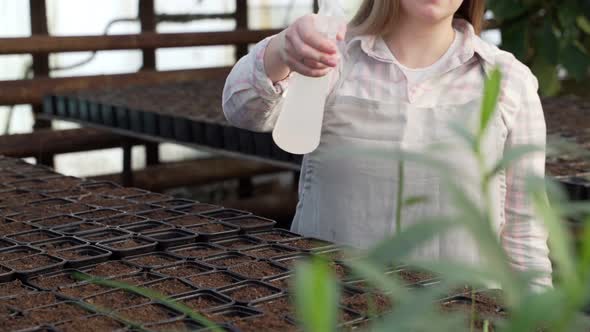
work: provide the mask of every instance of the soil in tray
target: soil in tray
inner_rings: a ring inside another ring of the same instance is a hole
[[[131,233],[119,230],[113,229],[108,229],[103,230],[99,230],[91,233],[78,235],[77,236],[85,240],[92,242],[99,242],[105,240],[119,238],[126,236],[131,235]]]
[[[150,203],[167,200],[175,198],[171,196],[154,193],[146,193],[148,194],[144,194],[137,196],[125,197],[128,199],[135,201],[135,202]]]
[[[279,316],[286,315],[293,315],[293,309],[295,308],[294,304],[290,302],[289,296],[281,296],[281,297],[260,303],[255,306],[257,308],[263,310],[266,314]]]
[[[141,272],[135,274],[113,278],[113,280],[121,281],[130,284],[135,285],[139,285],[150,282],[158,280],[163,279],[163,277],[159,275],[147,272]]]
[[[224,253],[225,249],[213,247],[206,244],[199,244],[194,246],[178,249],[169,250],[173,253],[178,256],[188,258],[200,258],[214,255]]]
[[[179,227],[186,227],[196,225],[207,224],[215,220],[213,219],[201,216],[193,215],[184,215],[186,216],[182,216],[175,218],[170,219],[166,221],[167,223],[172,224]]]
[[[474,323],[476,328],[480,329],[483,328],[484,320],[492,320],[504,317],[506,317],[506,312],[499,311],[499,307],[489,303],[483,303],[476,301],[475,304],[475,309],[476,315]],[[457,312],[461,313],[465,316],[467,325],[470,323],[472,308],[471,300],[452,300],[443,303],[440,305],[443,312]],[[494,329],[490,330],[494,332]]]
[[[16,233],[31,231],[36,229],[35,227],[25,223],[21,222],[11,222],[7,223],[0,223],[0,234],[5,235]]]
[[[184,278],[192,284],[200,288],[205,288],[214,289],[223,287],[228,286],[234,283],[239,281],[237,277],[233,276],[234,275],[222,271],[207,273],[188,277]]]
[[[115,188],[117,189],[110,190],[103,192],[103,195],[106,195],[114,197],[121,197],[125,198],[127,197],[140,195],[145,193],[145,191],[141,189],[133,188]]]
[[[41,243],[38,243],[34,245],[37,248],[51,252],[58,250],[68,249],[74,247],[84,245],[87,243],[72,237],[63,237],[60,238]]]
[[[78,201],[85,204],[103,208],[110,208],[124,206],[129,204],[129,202],[125,200],[116,198],[108,198],[95,195],[85,196]]]
[[[40,275],[29,280],[29,284],[45,289],[55,289],[59,287],[65,287],[81,282],[78,280],[73,278],[71,274],[72,271],[65,271],[57,274],[45,275]]]
[[[74,320],[58,325],[59,330],[63,332],[77,332],[81,331],[88,332],[93,332],[114,331],[123,328],[125,325],[107,316],[101,316],[95,316],[88,318],[87,317],[81,318],[75,318]]]
[[[264,226],[272,227],[275,223],[274,221],[255,217],[242,217],[240,218],[225,220],[225,222],[226,222],[233,225],[245,228],[249,228],[266,227]]]
[[[130,204],[120,207],[116,209],[127,213],[138,213],[156,209],[160,208],[160,206],[158,206],[150,204],[139,203],[135,203],[127,202],[132,204]],[[147,218],[143,219],[137,221],[147,220]]]
[[[186,293],[192,291],[196,290],[196,288],[192,287],[185,283],[173,278],[163,280],[154,282],[143,286],[153,290],[167,296],[172,296]]]
[[[75,223],[83,221],[83,219],[71,216],[65,215],[61,216],[58,216],[50,218],[38,220],[33,222],[36,225],[49,228],[59,226]]]
[[[109,246],[108,247],[115,249],[128,249],[145,246],[146,245],[154,243],[154,242],[147,240],[139,238],[128,238],[123,240],[108,243],[104,244]]]
[[[147,328],[149,328],[149,331],[160,332],[192,332],[202,330],[203,326],[189,319],[185,319],[181,320],[176,320],[162,323],[146,325]]]
[[[60,213],[67,214],[72,214],[84,212],[94,210],[95,208],[88,206],[84,204],[76,203],[72,203],[68,204],[62,205],[54,208],[55,211]]]
[[[312,250],[316,249],[333,245],[332,243],[324,241],[313,239],[305,238],[301,238],[303,239],[298,239],[290,241],[289,241],[282,244],[299,249],[306,250]]]
[[[417,283],[435,278],[435,275],[431,273],[420,271],[403,270],[398,272],[399,277],[403,280],[407,282],[409,284],[415,284]]]
[[[156,267],[173,264],[179,260],[163,253],[154,253],[152,254],[144,255],[137,257],[128,257],[127,260],[132,263],[145,267]]]
[[[108,209],[101,209],[99,210],[77,214],[79,217],[91,220],[95,220],[115,216],[122,213],[120,211]]]
[[[61,251],[53,253],[54,255],[65,259],[74,261],[75,260],[81,260],[88,259],[99,256],[107,255],[109,253],[99,248],[89,246],[84,247],[76,248],[73,249]]]
[[[205,262],[215,265],[223,267],[228,267],[244,263],[250,262],[254,260],[254,259],[255,258],[244,255],[234,254],[229,254],[225,255],[222,255],[219,257],[208,260]]]
[[[296,326],[289,323],[283,316],[277,315],[266,315],[250,319],[246,319],[238,320],[232,324],[241,330],[239,331],[246,332],[273,331],[291,332],[300,331],[301,329]]]
[[[168,276],[172,277],[181,278],[190,276],[210,271],[213,269],[202,265],[190,262],[180,264],[158,269],[155,272]]]
[[[139,306],[119,310],[115,313],[126,319],[138,323],[145,324],[158,322],[176,318],[182,314],[177,313],[166,308],[160,305],[154,304],[147,304]]]
[[[8,249],[8,251],[0,253],[0,262],[4,262],[17,259],[26,257],[40,253],[42,251],[28,247],[19,246],[19,247]]]
[[[236,273],[245,277],[248,279],[261,279],[267,277],[271,277],[288,272],[286,270],[273,265],[267,262],[261,261],[256,261],[258,262],[253,262],[242,264],[229,268],[229,271]]]
[[[20,242],[30,243],[42,241],[58,237],[58,235],[53,233],[50,233],[42,231],[32,231],[34,232],[23,233],[23,234],[11,236],[10,238]]]
[[[79,299],[91,296],[112,290],[112,288],[104,286],[93,284],[85,283],[87,284],[83,284],[70,287],[61,287],[56,291],[66,296]]]
[[[39,254],[5,262],[3,264],[17,271],[25,271],[42,268],[63,262],[61,260],[43,254]]]
[[[89,312],[76,305],[71,303],[66,302],[41,308],[34,309],[26,313],[26,316],[30,319],[36,322],[48,324],[59,322],[70,319],[70,318],[84,316],[89,314]]]
[[[183,304],[195,311],[199,311],[207,310],[229,304],[232,301],[219,296],[219,297],[214,296],[208,293],[201,293],[186,299],[182,299],[177,301]]]
[[[254,301],[276,294],[276,291],[266,286],[260,284],[254,283],[246,283],[245,286],[234,289],[223,291],[225,295],[229,296],[237,301],[245,303]]]
[[[250,248],[262,244],[257,240],[244,237],[240,237],[229,240],[222,240],[214,243],[222,247],[232,250],[241,250]]]
[[[14,295],[19,295],[25,293],[27,293],[33,291],[32,289],[26,286],[19,280],[15,280],[11,282],[1,283],[0,284],[0,297],[2,297]]]
[[[133,306],[149,303],[151,301],[149,298],[138,295],[134,293],[129,292],[122,290],[116,290],[100,294],[85,298],[84,301],[88,303],[102,308],[113,309],[118,309]]]
[[[175,210],[181,211],[187,213],[199,213],[208,211],[217,210],[223,208],[220,206],[203,203],[199,203],[186,207],[178,208]]]
[[[59,232],[63,234],[77,234],[106,228],[102,224],[98,223],[88,222],[82,222],[82,223],[61,227],[55,228],[53,229],[54,231]]]
[[[145,218],[133,215],[123,215],[115,217],[100,220],[100,223],[110,226],[119,226],[126,225],[138,222],[141,222],[146,220]]]
[[[280,277],[272,280],[268,280],[267,282],[278,288],[285,290],[289,289],[290,285],[290,277],[288,276],[286,277]]]
[[[257,258],[271,258],[286,255],[297,251],[290,249],[277,246],[264,246],[264,247],[249,249],[242,252],[244,253]]]
[[[158,221],[165,220],[170,218],[177,217],[182,215],[182,213],[169,210],[161,209],[163,210],[156,210],[154,211],[141,213],[140,216],[146,217],[146,218]]]
[[[94,276],[107,277],[115,276],[134,273],[140,271],[140,269],[134,266],[124,263],[120,261],[111,261],[102,263],[95,266],[84,271],[84,272]]]
[[[374,310],[372,313],[375,314],[381,314],[391,310],[392,308],[392,304],[389,298],[382,294],[356,293],[344,293],[342,296],[342,304],[347,307],[355,311],[365,315],[369,314],[369,311]]]
[[[37,292],[33,293],[21,294],[16,297],[1,301],[4,303],[12,306],[21,310],[22,311],[31,309],[37,307],[53,304],[63,300],[58,299],[54,293],[50,292]]]
[[[198,225],[191,227],[189,227],[189,230],[199,233],[206,234],[211,234],[224,232],[229,231],[236,230],[236,228],[233,228],[229,226],[221,224],[222,223],[208,223],[206,224]]]

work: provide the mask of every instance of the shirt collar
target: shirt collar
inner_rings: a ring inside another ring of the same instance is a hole
[[[453,27],[462,32],[463,39],[460,43],[460,47],[457,53],[457,55],[461,63],[467,63],[476,53],[485,62],[489,64],[493,62],[494,48],[475,34],[473,27],[467,20],[457,18],[453,20]],[[350,54],[351,49],[357,45],[359,45],[362,51],[368,56],[378,61],[389,63],[395,63],[395,60],[386,44],[380,36],[372,35],[358,35],[351,38],[347,41],[345,49],[347,54]]]

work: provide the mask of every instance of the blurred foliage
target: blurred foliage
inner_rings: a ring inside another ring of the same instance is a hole
[[[578,83],[590,81],[590,0],[488,0],[487,4],[489,9],[493,12],[495,21],[492,25],[499,28],[502,34],[502,48],[512,53],[521,61],[530,67],[539,80],[540,90],[543,95],[555,95],[560,91],[562,84],[559,79],[575,79]],[[559,69],[565,69],[566,77],[558,77]]]

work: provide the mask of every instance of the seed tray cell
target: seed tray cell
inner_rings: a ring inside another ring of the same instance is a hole
[[[156,204],[165,208],[169,209],[180,208],[188,206],[195,204],[195,201],[183,199],[169,199],[171,200],[157,201],[153,203]]]
[[[74,216],[66,215],[59,215],[53,217],[33,220],[28,223],[44,228],[51,228],[55,227],[64,226],[71,224],[82,222],[85,220]]]
[[[204,273],[186,277],[182,279],[193,285],[197,288],[202,289],[217,289],[227,287],[236,283],[243,281],[243,277],[231,272],[225,271],[212,271]]]
[[[146,324],[144,327],[150,331],[157,332],[166,332],[170,331],[181,332],[206,331],[205,326],[197,322],[187,318],[178,318],[180,319],[170,320],[170,321],[151,324]],[[223,331],[230,331],[223,328],[220,329]]]
[[[112,252],[114,258],[120,258],[130,256],[143,254],[155,251],[156,250],[157,242],[144,238],[140,236],[133,236],[120,239],[110,240],[100,242],[96,245]]]
[[[213,320],[219,323],[224,322],[231,322],[240,321],[244,319],[250,318],[259,317],[263,316],[263,312],[259,310],[252,307],[235,304],[230,306],[212,311],[210,314]]]
[[[199,312],[205,312],[219,309],[233,304],[233,300],[227,296],[215,291],[211,290],[200,290],[196,292],[176,299],[176,301],[190,308],[194,311]]]
[[[54,271],[60,269],[65,265],[66,261],[57,257],[45,254],[38,254],[3,262],[3,265],[14,270],[18,276],[27,277],[45,272]]]
[[[335,244],[330,242],[310,237],[303,237],[305,238],[294,239],[281,242],[281,244],[288,246],[301,251],[310,252],[314,252],[321,251],[335,247]]]
[[[130,198],[128,197],[143,195],[149,193],[148,191],[141,189],[137,188],[125,187],[126,188],[122,187],[121,188],[111,189],[113,190],[106,191],[102,194],[106,196],[120,198]]]
[[[112,288],[105,286],[90,283],[86,282],[81,283],[68,286],[60,286],[54,291],[59,295],[65,298],[73,300],[79,300],[83,298],[92,296],[106,292],[111,291]]]
[[[27,284],[42,290],[49,291],[55,290],[61,287],[66,287],[82,283],[78,280],[71,276],[75,273],[84,273],[80,271],[75,269],[67,269],[63,270],[54,272],[40,274],[27,279],[26,282]]]
[[[64,299],[57,296],[55,293],[46,291],[41,291],[39,292],[34,292],[26,293],[2,299],[2,303],[15,309],[22,312],[39,307],[46,306],[59,303],[64,301]]]
[[[154,241],[158,242],[160,248],[164,249],[169,247],[196,242],[197,234],[185,230],[177,229],[170,229],[172,230],[159,231],[142,234],[147,238]]]
[[[120,227],[122,226],[140,222],[148,220],[146,218],[138,216],[131,214],[123,214],[118,216],[110,218],[102,219],[101,218],[100,223],[111,227]]]
[[[36,248],[47,251],[51,251],[67,249],[84,246],[90,244],[87,242],[82,240],[75,237],[69,236],[65,236],[67,237],[62,237],[48,240],[40,242],[38,242],[33,246]]]
[[[201,274],[206,272],[213,271],[215,268],[206,264],[192,261],[183,261],[185,262],[176,263],[172,265],[167,266],[154,269],[153,271],[168,277],[183,278],[198,274]]]
[[[144,284],[142,287],[147,288],[166,296],[170,297],[174,296],[175,297],[186,295],[199,289],[190,283],[182,279],[174,278],[166,278],[164,279]]]
[[[179,257],[186,259],[198,259],[227,252],[225,249],[216,245],[209,243],[197,243],[193,244],[169,248],[168,247],[167,251]]]
[[[134,195],[126,198],[137,203],[146,203],[150,204],[155,202],[169,200],[174,198],[174,197],[166,195],[148,192],[140,195]]]
[[[239,210],[226,208],[217,211],[201,213],[203,215],[217,219],[223,220],[225,219],[229,219],[241,216],[251,215],[251,213],[250,212]]]
[[[256,216],[238,217],[224,220],[226,223],[231,224],[240,228],[241,232],[248,233],[258,231],[270,230],[276,225],[276,221],[269,219]]]
[[[110,191],[122,188],[121,186],[113,182],[107,181],[96,181],[91,180],[82,183],[78,186],[80,187],[86,191],[99,193],[107,191],[111,192]]]
[[[125,213],[131,214],[138,217],[139,218],[143,218],[143,220],[147,220],[149,218],[141,217],[137,216],[136,214],[150,211],[163,208],[161,206],[152,204],[129,202],[129,204],[118,208],[116,209]]]
[[[79,268],[81,267],[100,263],[108,260],[112,253],[110,251],[90,245],[80,247],[58,251],[54,255],[63,259],[66,260],[66,267],[73,268]]]
[[[69,200],[68,200],[60,198],[46,198],[48,199],[44,199],[36,201],[31,202],[27,205],[34,207],[51,207],[68,204],[73,203]]]
[[[39,228],[37,227],[24,222],[16,221],[11,221],[8,217],[3,224],[0,221],[0,234],[4,235],[5,236],[13,234],[27,232],[31,231],[36,230]]]
[[[132,233],[124,230],[118,229],[108,228],[106,229],[77,235],[78,237],[91,243],[96,243],[112,239],[118,239],[134,235]]]
[[[114,315],[116,315],[130,321],[142,324],[147,324],[167,321],[181,317],[183,314],[158,303],[149,303],[141,305],[117,310]]]
[[[138,286],[151,282],[164,279],[166,277],[160,274],[153,272],[138,272],[130,274],[111,278],[109,279],[123,282],[129,284],[133,285]]]
[[[266,301],[273,298],[278,297],[283,294],[282,290],[270,284],[261,281],[253,280],[246,280],[236,284],[219,290],[223,294],[233,299],[236,303],[246,305],[253,305],[260,302]]]
[[[142,216],[152,220],[161,221],[165,221],[165,220],[183,215],[183,213],[169,209],[158,209],[153,211],[143,212],[137,215]]]
[[[78,223],[68,225],[52,228],[53,231],[69,236],[87,233],[90,232],[95,231],[106,228],[103,224],[95,222],[82,222]]]
[[[211,204],[201,203],[197,203],[192,205],[183,207],[175,208],[175,210],[191,214],[205,213],[219,210],[223,209],[223,207]]]
[[[12,281],[0,283],[0,298],[10,297],[27,293],[36,292],[37,290],[23,283],[19,280]]]
[[[56,329],[62,332],[74,332],[83,331],[89,327],[87,326],[92,326],[95,331],[121,331],[125,326],[124,324],[108,316],[102,315],[92,315],[92,316],[76,318],[67,322],[60,324],[56,325]]]
[[[223,222],[212,222],[210,223],[204,224],[186,227],[189,230],[198,234],[200,239],[204,241],[209,241],[231,237],[239,234],[240,228]]]
[[[275,278],[289,274],[289,269],[284,266],[278,264],[273,262],[264,260],[259,260],[261,261],[250,262],[229,267],[228,271],[235,273],[242,276],[246,279],[266,280]]]
[[[242,253],[261,259],[274,259],[288,256],[297,253],[298,251],[294,249],[289,247],[276,244],[267,244],[243,250],[241,250]]]
[[[67,301],[40,307],[34,308],[23,313],[23,315],[32,321],[37,322],[43,322],[46,324],[58,324],[69,320],[75,317],[83,317],[93,313],[85,309],[76,302],[72,301]]]
[[[121,229],[124,229],[130,232],[142,234],[158,231],[162,231],[167,230],[174,228],[174,226],[168,224],[163,222],[158,221],[154,221],[148,220],[150,221],[144,221],[132,224],[120,226]]]
[[[226,269],[232,266],[236,265],[250,262],[255,261],[255,258],[247,255],[242,254],[238,252],[229,252],[225,253],[204,258],[203,261],[219,269]]]
[[[215,241],[213,243],[228,250],[243,250],[258,246],[264,244],[263,242],[254,238],[247,236],[243,235],[241,236],[237,236]]]
[[[93,221],[100,221],[101,219],[110,218],[122,214],[122,212],[117,210],[111,209],[100,209],[92,211],[82,213],[78,213],[75,215],[81,218]]]
[[[83,299],[83,301],[89,304],[103,308],[107,308],[113,310],[134,306],[146,304],[152,301],[149,298],[130,292],[123,290],[109,290],[109,291],[90,296]]]
[[[196,215],[185,215],[177,217],[166,220],[166,223],[173,225],[177,227],[186,227],[186,228],[197,225],[201,225],[211,223],[215,221],[215,219],[207,217]]]
[[[24,245],[16,246],[1,250],[0,251],[0,262],[4,262],[33,255],[42,253],[42,251],[34,247]]]
[[[168,253],[162,252],[156,252],[152,253],[144,254],[143,255],[127,257],[123,260],[127,262],[145,269],[157,268],[159,267],[171,265],[179,262],[181,259]]]
[[[132,273],[141,272],[141,268],[135,265],[122,261],[113,260],[88,267],[85,267],[82,271],[90,275],[101,277],[115,277]]]

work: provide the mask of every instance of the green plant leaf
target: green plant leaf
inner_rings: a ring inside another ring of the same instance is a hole
[[[429,199],[427,196],[415,196],[407,198],[406,198],[403,203],[403,206],[408,207],[421,204],[426,203],[430,200]]]
[[[583,15],[579,15],[576,19],[576,22],[579,28],[587,34],[590,35],[590,20],[584,16]]]
[[[339,286],[326,260],[315,256],[312,260],[302,262],[295,267],[295,294],[296,312],[306,331],[311,332],[323,332],[336,331],[338,318]]]
[[[502,29],[502,39],[501,48],[512,53],[522,62],[526,62],[528,54],[530,42],[529,37],[529,32],[530,28],[528,20],[521,20],[514,23]]]
[[[589,57],[587,53],[583,48],[583,47],[576,43],[568,43],[562,50],[560,56],[561,62],[568,72],[569,75],[579,81],[580,81],[587,77],[588,73],[587,74],[588,67],[590,63]]]
[[[489,78],[485,80],[484,93],[482,103],[480,127],[479,137],[481,137],[485,131],[496,109],[498,99],[500,92],[500,88],[502,76],[501,72],[497,68],[490,73]]]
[[[554,31],[552,21],[549,19],[545,19],[544,23],[542,28],[536,30],[535,35],[535,45],[538,56],[544,60],[544,62],[550,65],[555,68],[558,63],[559,57],[559,41]]]
[[[538,55],[534,57],[533,62],[531,66],[532,71],[539,81],[539,85],[540,91],[543,96],[554,96],[560,91],[561,87],[561,83],[558,76],[558,70],[557,66],[549,63],[541,56]],[[557,52],[560,48],[556,48]]]

